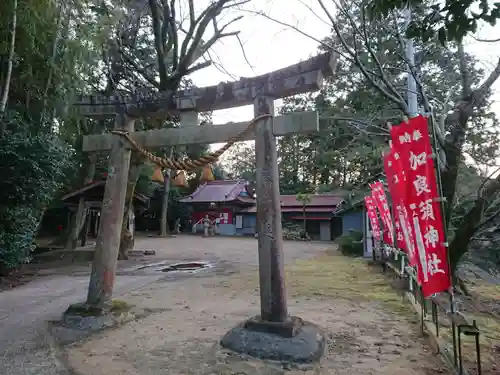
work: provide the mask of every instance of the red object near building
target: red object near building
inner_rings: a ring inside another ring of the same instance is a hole
[[[248,189],[248,182],[244,180],[215,180],[209,181],[201,185],[190,195],[180,200],[180,202],[189,203],[193,208],[193,212],[191,218],[193,224],[202,223],[204,217],[208,215],[212,222],[219,218],[218,224],[233,224],[233,219],[234,213],[239,212],[248,207],[255,206],[255,199],[250,196]]]

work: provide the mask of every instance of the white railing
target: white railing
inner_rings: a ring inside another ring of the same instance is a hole
[[[196,233],[196,226],[201,223],[203,223],[201,222],[205,219],[203,218],[199,220],[194,224],[193,224],[192,228],[192,232],[195,233]]]
[[[197,225],[202,224],[205,219],[206,218],[202,218],[196,222],[193,226],[192,229],[192,233],[196,233],[197,227]],[[215,231],[217,231],[217,225],[215,225],[218,220],[220,220],[220,218],[217,218],[213,220],[212,219],[211,224],[215,226]]]

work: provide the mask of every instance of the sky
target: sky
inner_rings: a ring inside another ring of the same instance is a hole
[[[261,16],[243,12],[244,18],[233,25],[231,30],[240,30],[240,36],[247,59],[243,55],[241,47],[237,39],[233,37],[221,40],[212,49],[210,53],[215,64],[192,75],[195,84],[201,87],[228,81],[237,80],[241,77],[250,77],[273,71],[295,63],[316,54],[317,50],[317,43],[313,40],[302,35],[293,29],[278,24]],[[320,39],[330,33],[331,27],[322,11],[315,0],[253,0],[242,8],[257,11],[262,11],[274,18],[295,26],[306,33]],[[491,70],[500,56],[500,43],[484,43],[468,38],[465,44],[466,51],[475,54],[488,74]],[[253,116],[252,105],[233,109],[218,111],[213,112],[213,124],[221,124],[232,121],[250,121]],[[481,27],[476,37],[489,39],[500,38],[500,27],[494,28],[487,25]],[[494,109],[500,117],[500,80],[495,83]],[[196,4],[202,9],[209,0],[197,0]],[[324,2],[333,12],[333,2],[328,0]],[[235,14],[229,13],[224,19],[230,20]]]

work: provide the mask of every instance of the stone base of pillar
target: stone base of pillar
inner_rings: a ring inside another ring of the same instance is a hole
[[[297,317],[290,317],[290,319],[284,322],[276,322],[262,321],[259,316],[251,318],[230,330],[222,339],[220,343],[222,347],[236,352],[242,354],[246,354],[261,359],[295,363],[312,363],[320,360],[324,354],[325,348],[325,338],[324,334],[320,328],[312,323],[306,322]]]
[[[303,327],[304,323],[302,319],[298,317],[290,317],[284,322],[278,322],[268,321],[261,319],[260,314],[247,320],[244,324],[244,328],[252,331],[275,334],[284,337],[290,338],[295,336],[299,331]]]

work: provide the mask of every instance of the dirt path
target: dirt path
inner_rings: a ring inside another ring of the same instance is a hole
[[[218,347],[218,341],[231,327],[259,312],[259,304],[256,261],[257,257],[256,241],[248,239],[202,239],[198,237],[181,237],[172,239],[164,249],[158,239],[144,239],[140,244],[146,248],[156,246],[157,254],[161,257],[172,259],[196,259],[217,260],[226,266],[182,277],[172,275],[126,295],[127,301],[138,306],[164,309],[163,313],[157,313],[114,330],[102,332],[83,343],[77,344],[67,349],[68,363],[78,375],[143,375],[147,374],[192,375],[230,374],[249,375],[295,374],[390,375],[427,375],[443,373],[444,367],[440,359],[432,355],[418,335],[418,326],[408,308],[381,277],[379,273],[369,269],[362,261],[357,262],[340,256],[322,255],[328,245],[296,242],[286,242],[284,252],[288,266],[289,304],[290,313],[316,323],[325,329],[328,339],[327,354],[322,363],[314,367],[297,369],[277,364],[266,363],[228,353]]]

